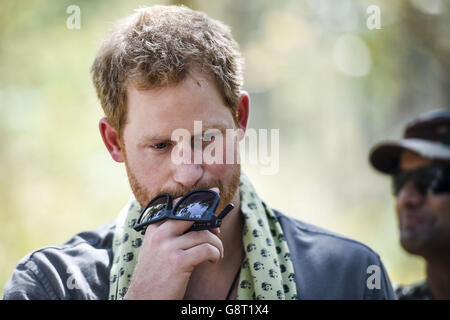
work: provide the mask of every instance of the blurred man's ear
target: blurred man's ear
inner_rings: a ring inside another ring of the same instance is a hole
[[[119,136],[117,132],[109,123],[106,117],[99,120],[99,129],[104,143],[106,147],[113,159],[117,162],[124,162],[125,158],[120,145],[119,140]]]
[[[241,91],[238,104],[237,107],[237,121],[239,128],[240,129],[241,129],[243,134],[240,138],[241,141],[244,138],[246,129],[247,127],[250,109],[250,99],[248,93],[245,91]]]

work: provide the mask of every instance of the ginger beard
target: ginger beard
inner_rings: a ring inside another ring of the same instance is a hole
[[[231,167],[231,180],[228,185],[224,184],[220,179],[214,178],[207,182],[201,182],[190,188],[179,188],[175,190],[171,190],[162,188],[152,195],[139,181],[131,168],[127,159],[124,143],[120,142],[121,149],[123,153],[126,170],[130,186],[135,197],[141,208],[145,208],[149,201],[161,193],[167,193],[171,195],[173,200],[174,199],[178,198],[195,189],[208,189],[216,187],[220,190],[220,200],[216,212],[217,215],[224,209],[226,205],[230,203],[234,197],[240,183],[240,178],[241,168],[240,163],[227,165],[227,167]]]

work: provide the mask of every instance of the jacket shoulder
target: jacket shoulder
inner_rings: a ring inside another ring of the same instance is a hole
[[[276,210],[275,210],[277,217],[285,231],[294,236],[299,236],[296,240],[305,240],[309,239],[314,240],[315,245],[323,245],[325,250],[340,253],[333,250],[353,250],[361,254],[366,254],[380,259],[378,253],[364,243],[326,229],[294,218],[286,215]]]
[[[105,288],[105,283],[109,283],[109,270],[112,258],[112,241],[116,222],[110,222],[97,228],[79,233],[63,244],[56,246],[46,246],[30,253],[20,260],[5,287],[3,299],[94,299],[106,297],[109,288]]]
[[[274,210],[276,216],[282,227],[285,238],[288,244],[294,266],[296,280],[300,299],[396,299],[388,275],[378,254],[368,246],[356,240],[285,215],[278,211]]]

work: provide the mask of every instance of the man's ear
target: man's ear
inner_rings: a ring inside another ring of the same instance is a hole
[[[239,127],[242,131],[242,135],[240,138],[240,140],[244,138],[247,127],[249,117],[250,107],[250,101],[249,94],[245,91],[241,91],[238,104],[237,107],[237,122]]]
[[[105,145],[112,157],[116,162],[124,162],[124,155],[121,148],[119,141],[119,136],[117,132],[109,123],[106,117],[99,120],[99,128],[103,141]]]

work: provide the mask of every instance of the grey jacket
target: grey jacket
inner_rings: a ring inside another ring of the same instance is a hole
[[[396,299],[388,276],[378,254],[365,245],[358,242],[289,217],[275,211],[283,229],[287,241],[294,267],[298,295],[298,299]],[[112,245],[115,223],[111,222],[96,229],[80,233],[61,246],[46,247],[30,253],[19,262],[5,288],[3,299],[108,299],[109,285],[109,274],[112,262]]]

